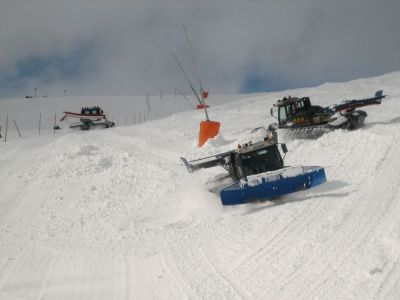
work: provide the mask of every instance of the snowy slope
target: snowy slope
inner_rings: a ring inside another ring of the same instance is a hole
[[[174,113],[190,110],[199,102],[192,96],[172,95],[165,95],[161,98],[160,96],[149,96],[150,111],[148,111],[145,96],[119,97],[39,97],[31,99],[19,98],[21,99],[0,99],[0,124],[3,136],[5,132],[7,114],[9,119],[8,128],[8,140],[19,138],[17,130],[14,124],[14,119],[21,133],[23,139],[25,138],[39,135],[39,122],[40,124],[40,135],[44,135],[53,134],[54,119],[56,118],[56,123],[62,127],[68,127],[66,123],[77,121],[73,119],[60,122],[64,111],[79,112],[83,106],[100,106],[107,115],[108,119],[115,122],[117,126],[129,126],[143,122],[143,119],[149,120],[153,120],[168,116]],[[236,96],[217,95],[209,99],[207,104],[214,105],[229,102],[248,96],[234,95]]]
[[[0,143],[0,299],[179,299],[183,298],[326,299],[398,299],[400,292],[400,194],[399,186],[400,170],[400,72],[380,77],[276,93],[235,96],[236,102],[225,98],[210,109],[211,119],[222,122],[221,135],[199,150],[196,146],[198,123],[204,117],[200,111],[186,111],[139,125],[84,132],[62,132]],[[368,97],[381,87],[387,95],[383,104],[365,109],[369,114],[365,128],[352,132],[338,131],[327,134],[316,140],[287,140],[289,152],[286,158],[287,165],[320,165],[325,167],[329,182],[317,188],[294,194],[273,202],[261,202],[232,207],[222,207],[217,195],[207,192],[204,186],[207,179],[222,172],[222,169],[211,169],[189,174],[179,161],[180,156],[195,158],[229,149],[246,140],[250,129],[273,122],[268,112],[273,102],[284,95],[309,96],[314,104],[328,105],[350,98]],[[14,105],[7,99],[9,114],[28,110],[24,104]],[[129,111],[116,98],[110,107],[120,111]],[[49,115],[61,107],[61,99],[55,107],[47,104]],[[185,110],[179,102],[174,109]]]

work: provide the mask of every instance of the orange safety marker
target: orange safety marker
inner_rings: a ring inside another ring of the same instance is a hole
[[[204,109],[205,107],[208,108],[210,107],[207,105],[201,104],[197,104],[196,107],[196,109]]]
[[[207,120],[205,121],[201,121],[198,142],[198,147],[201,147],[207,140],[216,136],[219,132],[220,127],[220,123],[213,121]]]
[[[189,85],[197,99],[199,103],[196,107],[198,109],[204,109],[206,120],[200,122],[200,129],[198,141],[198,147],[201,147],[208,139],[216,136],[219,132],[220,126],[220,122],[210,121],[207,109],[209,107],[205,102],[209,95],[208,91],[203,89],[201,79],[197,71],[197,67],[195,62],[191,45],[188,33],[184,25],[183,27],[185,33],[191,56],[194,67],[192,70],[193,73],[200,86],[200,96],[199,96],[182,66],[179,60],[175,54],[171,53],[185,77],[189,84]]]

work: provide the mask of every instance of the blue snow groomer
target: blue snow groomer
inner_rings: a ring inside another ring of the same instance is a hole
[[[270,199],[301,190],[310,188],[326,182],[326,177],[324,168],[316,166],[312,166],[284,167],[284,161],[279,151],[276,131],[269,131],[265,140],[254,143],[250,142],[240,145],[239,144],[237,149],[196,160],[188,161],[184,158],[181,158],[190,173],[203,168],[209,168],[217,166],[221,166],[230,173],[224,178],[229,178],[229,182],[225,182],[225,186],[219,189],[221,200],[223,205],[231,205],[247,203],[256,200]],[[285,144],[280,144],[282,152],[287,154],[287,148]]]

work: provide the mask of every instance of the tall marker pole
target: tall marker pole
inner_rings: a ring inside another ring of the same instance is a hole
[[[40,112],[39,123],[39,134],[40,136],[41,128],[41,114]]]
[[[20,138],[22,138],[21,134],[17,125],[16,121],[14,119],[13,121],[16,128]]]
[[[5,136],[5,143],[7,139],[8,127],[8,113],[6,117],[6,121]]]

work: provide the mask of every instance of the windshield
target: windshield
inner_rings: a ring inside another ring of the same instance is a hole
[[[286,124],[287,122],[286,108],[284,106],[280,106],[282,107],[279,107],[279,123],[282,124]]]
[[[245,176],[263,173],[264,172],[271,171],[279,169],[283,167],[281,157],[279,153],[278,149],[276,145],[256,150],[252,152],[240,154],[240,158],[242,165],[242,169],[244,177]]]

